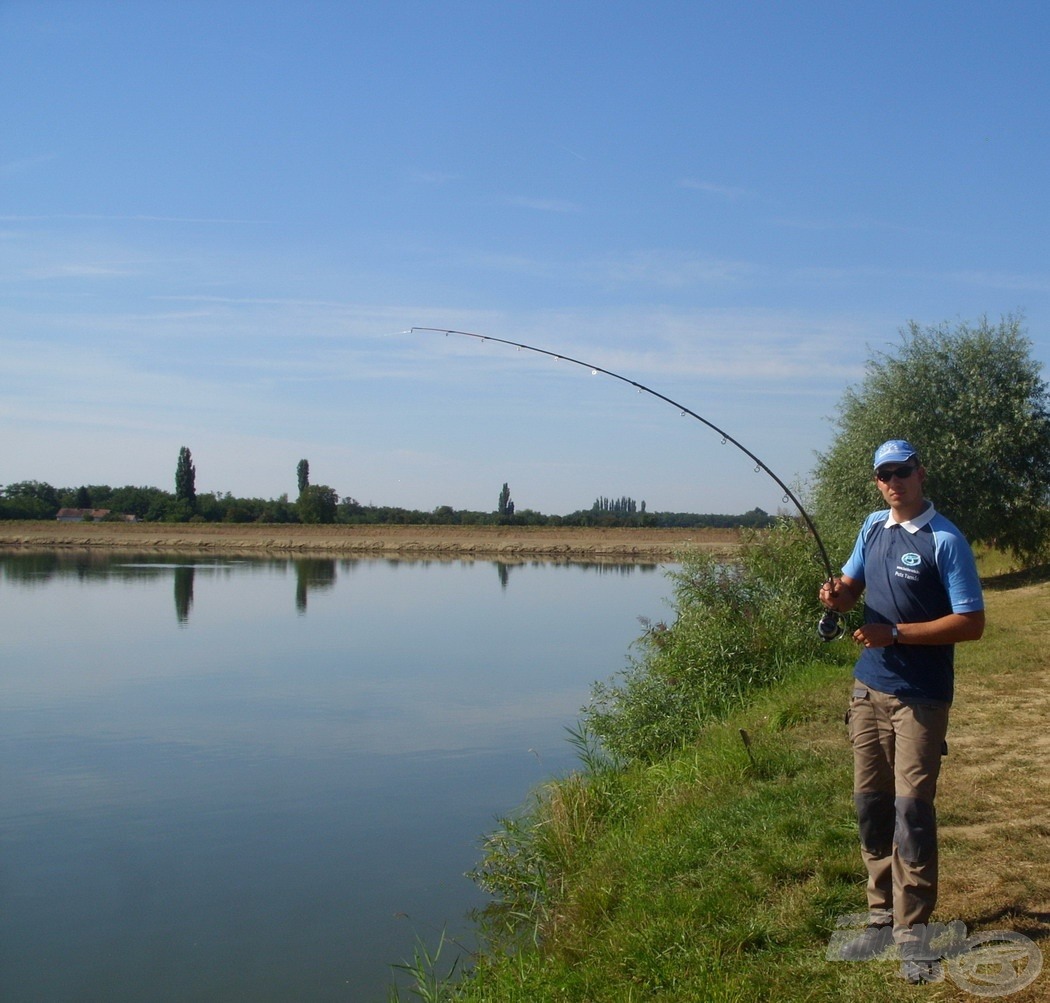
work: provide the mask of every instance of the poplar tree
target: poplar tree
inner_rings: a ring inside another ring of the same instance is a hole
[[[507,522],[512,521],[515,507],[510,495],[509,485],[505,482],[502,487],[499,497],[498,506],[498,515],[501,522]]]
[[[305,458],[300,460],[297,466],[298,489],[300,494],[309,486],[309,461]]]
[[[189,448],[183,446],[179,452],[175,477],[175,495],[177,501],[186,501],[190,506],[194,505],[196,500],[195,479],[195,469]]]

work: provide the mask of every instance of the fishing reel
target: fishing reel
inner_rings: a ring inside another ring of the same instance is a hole
[[[817,633],[824,642],[830,642],[842,636],[845,631],[845,616],[836,610],[826,609],[817,624]]]

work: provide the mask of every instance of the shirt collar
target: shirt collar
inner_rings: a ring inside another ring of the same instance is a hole
[[[898,522],[894,520],[892,510],[888,511],[884,526],[889,527],[896,525],[899,526],[912,534],[916,533],[929,523],[935,515],[936,511],[933,503],[927,500],[925,509],[917,516],[913,519]]]

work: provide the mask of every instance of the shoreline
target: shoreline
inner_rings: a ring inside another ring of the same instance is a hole
[[[686,548],[717,553],[731,554],[739,545],[738,529],[666,528],[403,525],[399,524],[341,525],[185,523],[64,523],[33,521],[0,522],[0,551],[90,549],[156,551],[303,554],[324,554],[337,556],[583,559],[600,560],[670,560]]]

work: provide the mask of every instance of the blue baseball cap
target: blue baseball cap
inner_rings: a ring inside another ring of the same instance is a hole
[[[873,465],[875,469],[887,463],[903,463],[917,455],[917,450],[907,440],[893,439],[885,442],[879,446],[875,452]]]

